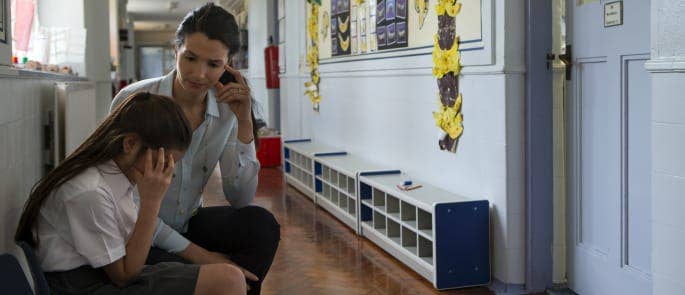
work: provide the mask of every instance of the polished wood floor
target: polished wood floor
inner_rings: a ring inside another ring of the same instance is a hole
[[[263,286],[263,294],[440,294],[495,294],[486,288],[471,288],[437,292],[430,283],[364,238],[357,235],[327,212],[314,204],[311,200],[289,185],[285,184],[281,170],[274,168],[263,168],[260,173],[259,184],[255,204],[266,208],[273,213],[281,225],[281,240],[275,260]],[[205,191],[205,206],[226,205],[221,190],[220,179],[216,170]]]

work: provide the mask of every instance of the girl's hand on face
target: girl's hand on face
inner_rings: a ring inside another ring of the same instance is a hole
[[[174,170],[174,159],[171,153],[165,155],[164,148],[159,148],[157,155],[157,161],[153,164],[152,150],[147,149],[144,157],[144,170],[142,173],[134,166],[131,173],[139,191],[141,205],[147,202],[152,202],[151,204],[159,205],[167,190],[172,178]]]
[[[217,102],[222,103],[227,103],[239,121],[247,121],[251,120],[251,102],[250,89],[242,75],[239,71],[234,69],[228,65],[225,65],[224,68],[235,77],[238,82],[234,83],[232,82],[224,85],[217,81],[215,84],[217,91]]]

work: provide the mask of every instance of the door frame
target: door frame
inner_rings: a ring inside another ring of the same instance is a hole
[[[526,233],[526,274],[525,278],[527,291],[537,292],[552,287],[553,258],[552,254],[553,234],[553,91],[553,60],[546,61],[547,54],[552,52],[552,1],[525,0],[525,24],[526,28],[525,53],[526,72],[524,117],[525,143],[525,175],[526,195],[525,199]]]

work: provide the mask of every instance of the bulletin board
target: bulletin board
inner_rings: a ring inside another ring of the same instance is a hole
[[[435,34],[438,28],[438,19],[434,9],[439,0],[321,0],[321,5],[319,9],[319,57],[323,64],[327,60],[377,54],[387,52],[408,51],[424,48],[432,48]],[[460,50],[471,50],[483,48],[483,16],[487,14],[484,8],[489,9],[489,0],[458,0],[462,5],[460,15],[455,21],[456,32],[460,37]],[[306,9],[308,18],[310,9]]]

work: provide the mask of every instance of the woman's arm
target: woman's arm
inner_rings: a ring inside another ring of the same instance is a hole
[[[221,155],[220,162],[220,166],[223,192],[226,199],[232,207],[239,208],[245,207],[253,201],[258,185],[258,173],[260,169],[260,165],[257,159],[254,145],[241,143],[237,138],[237,128],[234,128]]]

